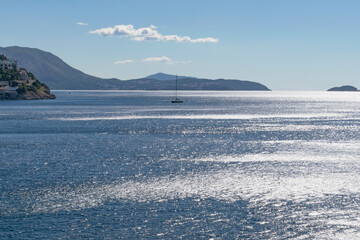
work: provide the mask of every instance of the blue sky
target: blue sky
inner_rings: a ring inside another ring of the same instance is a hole
[[[331,87],[349,84],[360,88],[360,36],[359,32],[360,14],[360,1],[308,0],[221,0],[122,0],[112,1],[72,0],[56,1],[34,0],[14,0],[2,2],[0,18],[2,23],[0,42],[0,47],[15,46],[34,47],[53,53],[75,68],[92,75],[106,78],[115,77],[123,80],[142,77],[158,72],[208,78],[230,78],[256,81],[264,84],[274,90],[325,90]]]

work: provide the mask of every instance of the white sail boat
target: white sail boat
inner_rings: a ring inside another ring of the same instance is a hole
[[[183,103],[184,101],[178,98],[177,93],[177,83],[178,81],[177,76],[176,74],[176,79],[175,86],[176,84],[175,89],[175,99],[170,102],[174,103]]]

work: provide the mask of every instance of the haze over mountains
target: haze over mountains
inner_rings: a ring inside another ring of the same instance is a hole
[[[14,46],[12,47],[0,48],[0,53],[4,54],[9,58],[18,60],[20,66],[25,68],[32,72],[41,81],[45,83],[53,90],[173,90],[176,76],[162,73],[159,73],[143,78],[123,81],[115,78],[107,79],[100,78],[86,74],[68,65],[58,57],[50,53],[38,49]],[[178,76],[178,90],[247,90],[270,91],[267,87],[259,83],[249,81],[220,79],[214,80],[182,76]]]

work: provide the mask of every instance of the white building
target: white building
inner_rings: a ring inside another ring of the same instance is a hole
[[[17,60],[0,60],[0,69],[17,69],[18,71],[18,65]]]
[[[8,93],[16,93],[16,90],[19,88],[17,87],[12,87],[6,86],[5,88]]]
[[[9,82],[7,81],[0,81],[0,87],[4,87],[9,85]]]

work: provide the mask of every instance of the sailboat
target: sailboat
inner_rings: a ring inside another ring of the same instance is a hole
[[[177,95],[177,81],[178,83],[177,74],[176,77],[176,82],[175,86],[176,84],[175,91],[175,99],[170,102],[172,103],[183,103],[184,101],[178,98]]]

